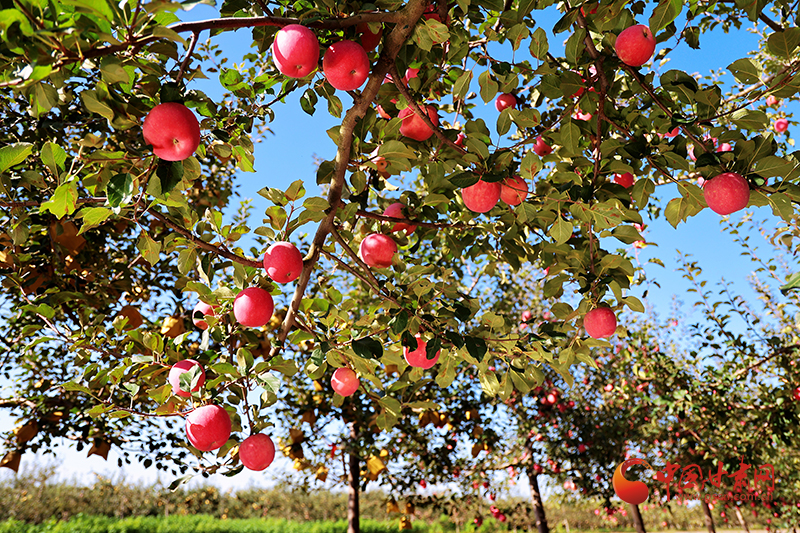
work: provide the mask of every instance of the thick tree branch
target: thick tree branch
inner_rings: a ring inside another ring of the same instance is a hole
[[[393,15],[396,23],[393,29],[385,39],[380,59],[374,66],[366,86],[346,114],[339,130],[340,138],[335,161],[334,174],[328,196],[329,207],[325,217],[320,223],[304,262],[304,267],[297,281],[295,292],[275,344],[270,351],[269,360],[281,351],[290,331],[322,249],[332,228],[341,199],[345,181],[345,176],[351,157],[354,130],[358,121],[364,116],[374,100],[390,68],[394,66],[395,58],[413,32],[415,25],[422,15],[426,6],[426,0],[410,0],[405,7]],[[357,22],[366,22],[370,21],[362,18]],[[386,20],[378,18],[371,21]]]

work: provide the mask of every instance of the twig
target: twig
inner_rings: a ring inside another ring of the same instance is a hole
[[[449,223],[435,223],[419,221],[401,217],[390,217],[363,210],[357,210],[356,214],[365,218],[373,219],[387,222],[404,223],[423,227],[436,228],[440,229],[445,228],[465,229],[472,226],[462,223],[457,223],[453,224]]]
[[[371,282],[370,285],[382,296],[386,299],[399,306],[400,305],[394,297],[383,292],[380,288],[380,283],[374,275],[371,270],[343,239],[339,233],[335,225],[331,226],[331,234],[335,240],[343,249],[347,255],[363,268]]]
[[[373,288],[374,291],[380,296],[386,299],[389,299],[380,291],[379,287],[373,286],[373,283],[362,274],[339,258],[339,257],[329,252],[322,248],[321,253],[330,259],[334,261],[351,274],[362,280],[364,283]]]
[[[191,60],[199,35],[200,31],[193,31],[191,39],[186,54],[185,58],[181,64],[180,69],[176,78],[175,77],[175,82],[179,84],[184,76],[185,70]]]

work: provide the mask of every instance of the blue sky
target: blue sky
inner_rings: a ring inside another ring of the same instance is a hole
[[[339,120],[327,115],[323,103],[312,118],[299,108],[299,92],[288,97],[286,103],[273,105],[277,119],[268,125],[275,135],[267,134],[261,143],[256,144],[255,173],[241,173],[238,192],[242,198],[253,198],[254,214],[251,227],[259,226],[261,215],[270,204],[255,192],[266,186],[284,188],[297,179],[304,179],[309,195],[316,195],[314,158],[331,159],[337,149],[326,133],[327,129],[338,124]],[[669,314],[673,295],[683,298],[689,285],[677,270],[677,249],[689,254],[704,266],[707,277],[713,282],[724,276],[747,294],[746,279],[752,268],[740,254],[740,249],[722,229],[719,216],[708,209],[674,229],[663,219],[650,223],[646,236],[647,240],[659,244],[640,250],[641,263],[652,257],[658,257],[665,263],[665,269],[655,265],[647,266],[648,277],[657,278],[661,288],[650,286],[648,302],[654,311],[662,316]],[[684,44],[674,50],[667,65],[655,67],[661,72],[675,68],[693,72],[707,73],[713,69],[722,69],[757,46],[757,38],[743,28],[730,35],[719,31],[703,37],[701,50],[693,50]],[[107,463],[97,456],[86,459],[85,454],[63,446],[58,452],[61,477],[77,477],[85,482],[92,482],[95,472],[115,479],[121,475],[116,467],[116,458],[113,451]],[[250,45],[250,30],[243,29],[216,37],[225,55],[236,63]],[[223,488],[270,485],[270,473],[251,473],[246,471],[235,479],[216,476],[210,481]],[[223,91],[218,81],[213,79],[194,82],[189,87],[205,91],[212,99],[219,100]],[[201,4],[191,11],[181,15],[184,20],[196,20],[216,17],[216,9]],[[153,471],[146,472],[137,465],[125,469],[124,476],[129,480],[155,481],[157,474]],[[479,103],[476,112],[491,128],[498,114],[492,103],[485,105]],[[657,191],[657,196],[664,200],[677,196],[676,187],[669,185]],[[550,46],[557,55],[567,34],[560,34],[557,39],[550,35]],[[555,20],[552,12],[536,18],[543,28],[551,27]],[[11,428],[11,419],[0,411],[0,429]],[[769,208],[758,208],[756,213],[762,218],[773,217]],[[273,468],[288,467],[289,461],[279,458]],[[0,479],[8,478],[11,472],[0,468]],[[346,95],[340,94],[346,109],[349,103]],[[25,456],[22,468],[32,457]],[[646,24],[646,17],[638,21]],[[172,479],[162,478],[167,483]]]

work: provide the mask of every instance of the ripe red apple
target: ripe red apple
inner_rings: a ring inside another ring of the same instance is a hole
[[[358,388],[360,384],[360,381],[355,372],[349,368],[343,367],[335,370],[331,379],[331,385],[334,391],[342,396],[346,397],[352,395]]]
[[[430,138],[434,132],[422,119],[415,114],[411,107],[407,107],[400,111],[398,116],[402,120],[402,124],[400,128],[400,134],[406,137],[419,141],[424,141]],[[421,110],[427,114],[431,121],[436,126],[439,122],[439,116],[436,108],[428,105],[421,105]]]
[[[381,105],[376,106],[376,110],[379,116],[384,119],[388,120],[392,118],[383,108]]]
[[[250,287],[240,292],[235,298],[233,309],[236,320],[245,327],[260,327],[266,325],[272,316],[274,309],[274,304],[273,299],[269,292],[259,287]]]
[[[437,351],[433,359],[427,359],[426,352],[427,341],[423,341],[419,335],[416,336],[417,348],[412,351],[408,347],[404,347],[404,357],[407,363],[411,366],[417,368],[429,369],[435,365],[439,358],[441,350]]]
[[[389,217],[402,218],[406,218],[403,212],[405,205],[399,202],[395,202],[387,207],[382,215]],[[415,225],[402,222],[399,222],[394,224],[392,231],[395,232],[405,230],[407,235],[411,234],[416,230],[417,226]]]
[[[319,58],[319,42],[315,34],[307,27],[297,24],[291,24],[284,27],[277,32],[272,45],[272,55],[276,66],[281,73],[292,78],[302,78],[308,75],[316,69]]]
[[[787,119],[783,118],[782,118],[775,120],[774,127],[775,131],[779,133],[785,132],[788,128],[789,124]]]
[[[418,77],[418,74],[420,70],[419,68],[408,68],[405,73],[404,77],[402,78],[405,85],[409,85],[408,84],[410,80]]]
[[[654,37],[648,26],[644,25],[636,25],[623,30],[616,39],[615,48],[617,55],[622,62],[629,66],[638,67],[650,60],[655,50],[656,42]]]
[[[195,448],[204,452],[219,449],[227,442],[230,437],[232,426],[230,416],[224,408],[214,404],[202,406],[192,411],[187,417],[185,426],[188,439]]]
[[[771,107],[772,107],[776,106],[779,102],[779,100],[773,95],[769,95],[766,99],[766,104]]]
[[[798,387],[794,389],[792,393],[792,396],[795,401],[800,401],[800,387]]]
[[[741,175],[731,172],[726,172],[704,182],[703,187],[704,198],[709,207],[715,212],[722,215],[730,214],[747,206],[750,196],[750,189],[747,181]]]
[[[464,148],[465,146],[466,135],[462,132],[459,132],[456,139],[454,143],[457,146]]]
[[[419,484],[422,489],[425,489],[427,487],[427,483],[426,480],[422,479],[424,480],[420,480]]]
[[[192,317],[193,322],[195,326],[202,330],[206,330],[208,326],[204,319],[197,316],[198,312],[204,316],[210,315],[211,316],[215,316],[214,306],[201,301],[199,301],[196,305],[193,310]]]
[[[362,46],[354,41],[344,40],[332,44],[325,53],[323,59],[323,70],[326,78],[333,87],[340,90],[349,91],[357,89],[364,83],[369,75],[370,63],[366,52]]]
[[[501,184],[500,199],[507,204],[512,206],[516,206],[522,203],[527,197],[529,189],[526,181],[519,176],[514,176],[504,180]]]
[[[391,266],[394,255],[397,251],[397,246],[395,241],[390,237],[386,235],[377,233],[373,233],[364,238],[359,247],[358,256],[369,266],[375,268],[386,268]]]
[[[486,182],[480,179],[478,182],[461,190],[462,199],[466,207],[474,212],[481,213],[485,213],[489,211],[496,205],[500,198],[501,194],[501,185],[497,182]]]
[[[356,31],[360,36],[360,43],[366,52],[373,52],[381,40],[383,27],[381,26],[376,33],[371,32],[369,23],[363,22],[356,25]]]
[[[503,93],[497,97],[495,101],[495,105],[496,109],[500,112],[507,108],[516,108],[517,102],[515,95],[508,93]]]
[[[192,111],[182,104],[175,102],[167,102],[155,106],[144,119],[142,131],[145,141],[152,146],[154,154],[163,160],[172,161],[182,161],[194,154],[200,144],[200,130],[198,120]]]
[[[240,460],[245,467],[254,471],[261,471],[267,468],[273,462],[275,454],[275,447],[273,441],[268,435],[262,434],[248,436],[239,446],[239,456]]]
[[[614,182],[626,188],[630,188],[634,183],[634,178],[633,174],[629,172],[626,172],[622,174],[615,174],[614,178]]]
[[[584,444],[580,444],[578,447],[578,451],[579,453],[583,453],[585,452],[587,448]]]
[[[543,157],[553,152],[553,150],[551,146],[547,144],[541,136],[538,136],[534,145],[533,150],[538,156]]]
[[[271,245],[265,253],[263,261],[263,265],[271,279],[278,283],[287,283],[295,280],[301,274],[303,267],[303,259],[301,254],[293,243],[282,241]]]
[[[589,336],[596,339],[609,337],[615,333],[617,321],[615,314],[609,307],[598,307],[588,312],[584,317],[584,326]]]
[[[185,359],[173,365],[170,370],[168,376],[168,382],[172,387],[174,395],[187,398],[191,396],[191,392],[196,392],[205,384],[205,373],[204,369],[200,363],[191,359]],[[181,388],[180,383],[180,376],[186,372],[192,370],[195,366],[199,366],[201,371],[197,384],[192,388],[190,392]]]

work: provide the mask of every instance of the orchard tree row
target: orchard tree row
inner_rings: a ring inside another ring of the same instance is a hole
[[[344,422],[350,491],[357,495],[363,466],[377,480],[387,463],[379,447],[418,413],[440,416],[452,400],[473,398],[478,418],[488,396],[506,404],[509,421],[529,419],[541,395],[561,414],[591,407],[580,418],[589,430],[608,415],[585,404],[559,401],[610,347],[628,341],[629,330],[616,319],[624,309],[643,314],[644,304],[629,292],[637,275],[631,256],[618,246],[642,242],[646,219],[663,216],[675,226],[708,207],[723,216],[750,206],[770,205],[787,243],[792,243],[800,171],[785,134],[790,123],[784,104],[800,90],[796,5],[786,2],[553,3],[545,1],[306,3],[225,0],[216,19],[182,23],[175,12],[204,2],[57,0],[2,0],[0,13],[1,97],[5,113],[0,150],[3,300],[2,369],[15,394],[1,401],[21,422],[4,464],[15,468],[25,451],[45,450],[60,436],[105,456],[112,445],[162,469],[199,470],[205,474],[267,468],[275,453],[268,416],[292,405],[295,419],[321,417],[288,391],[302,391]],[[272,205],[256,218],[249,201],[230,206],[237,176],[255,170],[254,145],[284,101],[310,114],[326,112],[342,121],[327,132],[334,144],[316,171],[284,188],[266,187],[258,193]],[[737,82],[729,87],[675,69],[659,74],[652,68],[680,47],[700,48],[712,27],[739,32],[744,20],[761,28],[761,49],[725,66]],[[662,384],[685,401],[708,391],[694,390],[693,372],[705,372],[707,351],[699,351],[694,366],[673,353],[641,364],[676,365]],[[761,365],[761,347],[710,364],[717,391]],[[213,39],[222,32],[244,28],[252,31],[252,49],[227,64]],[[465,417],[452,427],[479,433],[467,457],[490,451],[503,428],[489,430]],[[509,468],[537,473],[529,461],[538,452],[524,439],[509,449]],[[511,298],[495,290],[538,271],[542,288]],[[645,443],[650,436],[620,432],[614,439],[599,434],[583,445],[609,459],[595,443]],[[193,82],[216,74],[226,96],[215,102]],[[463,440],[443,445],[451,457],[446,475],[466,477],[457,449]],[[545,414],[527,431],[569,441]],[[303,470],[303,432],[280,442]],[[526,298],[536,298],[547,320],[519,319]],[[793,412],[790,405],[765,423],[785,435]],[[477,97],[500,111],[495,125],[476,116]],[[676,185],[680,197],[657,202],[656,186]],[[599,471],[597,485],[571,480],[589,493],[609,494]],[[789,358],[795,346],[779,336],[769,347]],[[683,425],[685,407],[655,419]],[[743,348],[721,318],[716,322],[737,351]],[[552,29],[536,24],[544,13],[559,14]],[[563,57],[549,50],[552,39],[566,40]],[[351,499],[351,525],[357,524],[357,499]],[[416,425],[421,439],[428,438],[429,425]],[[317,464],[314,475],[325,478],[327,465]],[[717,447],[700,436],[686,442]]]

